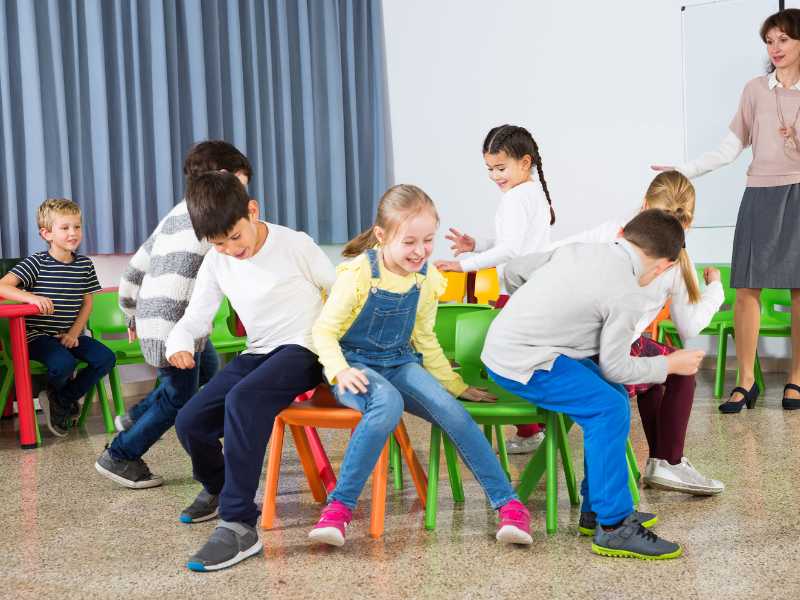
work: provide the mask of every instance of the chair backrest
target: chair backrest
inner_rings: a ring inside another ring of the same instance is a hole
[[[670,318],[670,301],[668,298],[667,302],[651,323],[647,327],[645,331],[649,332],[651,339],[656,339],[658,334],[658,327],[660,322],[666,320]]]
[[[491,324],[501,311],[497,310],[488,310],[469,313],[460,316],[456,323],[455,350],[455,360],[462,367],[482,368],[482,362],[480,357],[488,330]]]
[[[94,294],[92,308],[88,321],[88,327],[94,337],[99,340],[105,337],[109,334],[119,334],[127,332],[127,322],[126,317],[119,306],[119,295],[117,290],[111,290],[109,291],[102,291]]]
[[[478,311],[492,310],[492,306],[477,304],[441,304],[438,306],[434,331],[441,346],[448,357],[452,356],[455,349],[456,331],[456,323],[460,316]]]
[[[766,288],[762,290],[761,299],[762,312],[783,321],[791,322],[791,292],[787,289],[770,289]]]
[[[500,293],[500,284],[496,268],[478,270],[475,277],[475,287],[474,294],[479,304],[488,304],[497,300]]]
[[[455,302],[459,303],[463,302],[466,293],[467,281],[467,274],[462,272],[442,272],[447,281],[447,287],[444,293],[439,298],[439,302]]]
[[[234,332],[231,328],[231,317],[232,311],[228,297],[223,297],[222,301],[213,321],[213,326],[211,334],[212,340],[217,339],[230,339],[236,337]]]

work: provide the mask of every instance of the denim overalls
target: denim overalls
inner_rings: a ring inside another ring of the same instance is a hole
[[[378,251],[371,249],[366,252],[371,270],[371,288],[367,299],[357,317],[339,342],[349,366],[363,371],[369,380],[366,393],[357,394],[334,387],[334,393],[341,404],[362,412],[363,416],[352,436],[347,448],[336,487],[330,496],[330,501],[337,500],[353,509],[362,490],[387,440],[399,422],[404,409],[440,427],[451,439],[467,465],[484,488],[494,508],[498,508],[516,497],[492,449],[482,432],[464,409],[422,365],[422,357],[412,347],[410,342],[416,319],[421,287],[427,275],[427,263],[416,276],[416,283],[405,294],[379,289],[380,272]]]

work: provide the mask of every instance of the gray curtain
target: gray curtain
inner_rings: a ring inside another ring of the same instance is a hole
[[[81,204],[84,214],[83,254],[133,252],[183,194],[182,159],[191,144],[204,139],[224,139],[236,145],[251,161],[255,170],[249,193],[259,200],[268,220],[306,231],[320,243],[340,243],[372,223],[375,202],[392,180],[381,5],[379,0],[0,0],[0,256],[23,256],[43,247],[35,223],[34,210],[45,197],[68,196]]]

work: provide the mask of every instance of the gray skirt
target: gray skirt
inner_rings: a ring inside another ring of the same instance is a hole
[[[734,237],[731,272],[731,288],[765,288],[791,289],[800,288],[800,183],[775,187],[746,187],[738,214]]]

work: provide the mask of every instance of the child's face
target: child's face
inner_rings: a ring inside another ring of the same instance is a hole
[[[375,234],[382,246],[384,264],[393,272],[402,276],[420,271],[432,253],[434,237],[438,228],[438,222],[435,215],[431,211],[425,210],[402,222],[390,240],[386,238],[386,232],[380,227],[375,227]]]
[[[489,172],[490,179],[495,182],[502,191],[505,192],[520,184],[529,180],[532,163],[531,157],[527,154],[521,159],[516,159],[509,156],[506,152],[502,150],[496,154],[486,153],[484,156],[485,162]]]
[[[258,204],[251,199],[248,204],[248,217],[240,219],[226,235],[208,238],[208,240],[218,252],[237,259],[242,260],[250,258],[259,250],[263,240],[259,239]]]
[[[73,252],[77,249],[82,240],[82,229],[81,216],[74,214],[57,214],[54,218],[52,226],[49,230],[45,228],[40,229],[41,236],[51,245],[51,249]]]

